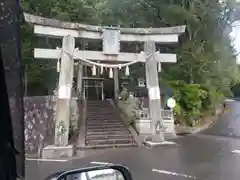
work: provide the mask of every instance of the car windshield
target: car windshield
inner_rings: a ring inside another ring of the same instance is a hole
[[[237,179],[240,148],[239,114],[240,80],[239,56],[240,44],[240,3],[236,0],[227,1],[197,0],[144,0],[130,0],[126,1],[112,0],[57,0],[25,1],[9,0],[0,3],[0,44],[2,81],[1,105],[2,133],[1,140],[4,148],[2,166],[6,167],[3,179],[9,175],[27,180],[41,180],[57,172],[63,172],[68,169],[97,165],[122,164],[128,167],[136,179],[166,179],[171,178],[202,179]],[[95,179],[100,177],[94,174]]]

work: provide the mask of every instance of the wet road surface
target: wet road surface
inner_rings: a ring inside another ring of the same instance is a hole
[[[183,137],[175,138],[176,145],[172,145],[151,149],[142,148],[124,149],[117,149],[99,153],[85,158],[77,159],[69,159],[59,162],[48,162],[26,161],[26,180],[41,180],[45,177],[54,172],[74,168],[78,168],[95,165],[100,162],[105,163],[125,164],[129,168],[133,175],[134,179],[139,180],[179,180],[188,179],[211,180],[239,180],[240,174],[240,154],[235,150],[240,150],[240,134],[238,129],[240,129],[240,113],[237,112],[240,107],[240,102],[235,102],[230,105],[233,110],[227,112],[212,128],[200,134]]]
[[[240,138],[240,101],[236,101],[234,102],[229,103],[229,107],[226,111],[226,112],[219,120],[216,124],[207,130],[201,133],[206,134],[218,136],[223,136],[227,137]]]

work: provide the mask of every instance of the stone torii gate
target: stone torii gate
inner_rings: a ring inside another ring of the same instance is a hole
[[[25,19],[28,23],[34,24],[34,33],[39,36],[46,36],[56,38],[63,38],[62,49],[44,49],[34,48],[34,58],[56,59],[61,58],[61,65],[58,94],[57,107],[57,115],[55,133],[55,146],[68,146],[68,138],[70,115],[70,105],[72,82],[73,81],[74,59],[79,59],[83,61],[92,62],[98,61],[100,63],[104,61],[123,63],[122,66],[126,63],[145,62],[147,88],[149,92],[149,109],[151,121],[151,131],[149,135],[152,141],[160,142],[164,141],[163,124],[161,117],[160,93],[157,68],[161,66],[161,63],[173,63],[177,62],[176,54],[162,54],[156,51],[155,43],[169,44],[178,42],[178,36],[185,32],[185,26],[181,26],[160,28],[112,28],[99,26],[95,26],[76,23],[64,22],[24,13]],[[75,38],[82,38],[103,40],[103,51],[89,51],[79,50],[75,48]],[[120,42],[144,42],[144,52],[138,53],[128,53],[120,52]],[[118,84],[118,68],[113,68],[114,84],[115,94],[117,94],[119,89]],[[79,63],[78,82],[78,89],[81,91],[82,63]],[[58,131],[62,131],[61,141],[59,141],[58,135]],[[160,126],[160,130],[155,130],[159,128]]]

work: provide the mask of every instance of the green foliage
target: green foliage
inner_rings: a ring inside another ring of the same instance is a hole
[[[222,101],[224,96],[222,92],[217,91],[214,87],[201,86],[201,90],[202,88],[206,93],[204,97],[204,98],[201,99],[202,103],[202,110],[205,111],[214,110]]]
[[[174,91],[174,96],[178,104],[177,109],[176,109],[180,116],[184,117],[185,120],[191,120],[191,118],[197,117],[201,114],[202,102],[202,98],[203,100],[206,96],[206,91],[202,90],[199,84],[187,84],[183,82],[177,82],[179,81],[175,82],[170,83],[170,84]],[[178,109],[181,108],[181,110]]]
[[[182,123],[185,123],[189,125],[193,125],[193,119],[197,119],[205,113],[215,109],[223,99],[223,94],[215,89],[211,87],[203,86],[205,85],[193,84],[188,84],[183,81],[172,81],[174,82],[169,82],[170,86],[173,88],[174,92],[174,98],[176,99],[177,103],[176,107],[174,109],[175,114],[178,119],[182,120]]]

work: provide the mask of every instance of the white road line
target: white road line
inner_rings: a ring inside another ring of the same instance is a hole
[[[167,171],[163,170],[156,169],[152,169],[153,172],[156,172],[167,175],[179,176],[190,179],[196,179],[196,177],[187,175],[186,174],[182,174],[174,172]]]
[[[113,163],[103,162],[93,161],[91,162],[90,163],[90,164],[94,164],[103,165],[109,165]]]
[[[240,154],[240,150],[233,150],[232,153],[235,153]]]
[[[27,161],[37,161],[50,162],[66,162],[69,160],[64,159],[66,160],[62,159],[38,159],[30,158],[26,158]]]

